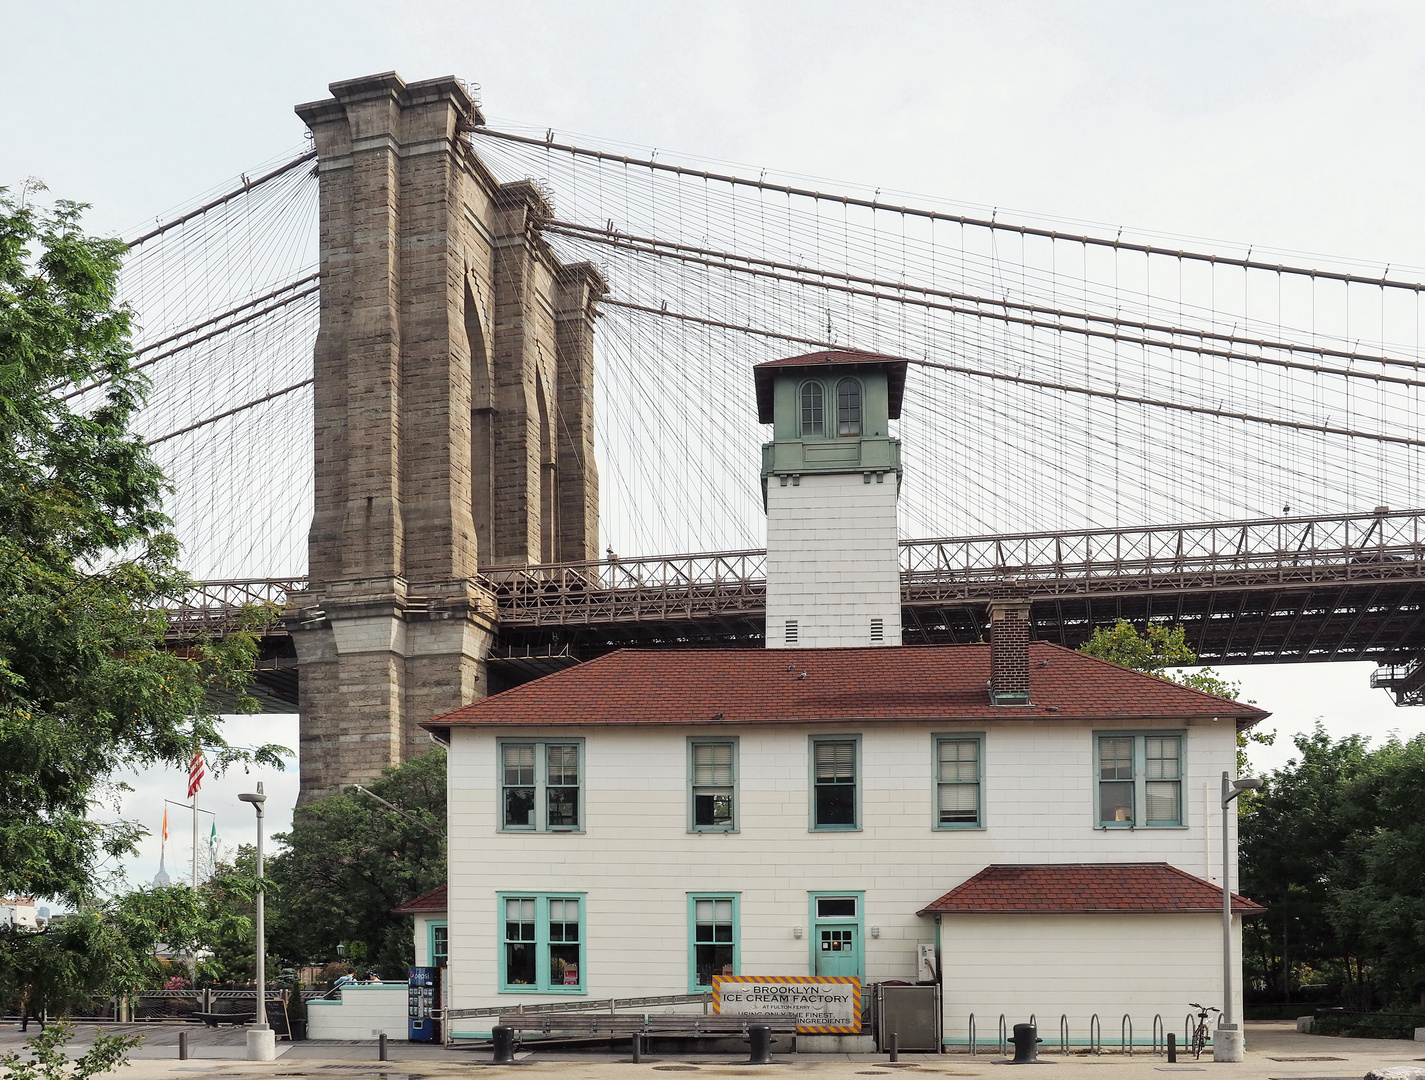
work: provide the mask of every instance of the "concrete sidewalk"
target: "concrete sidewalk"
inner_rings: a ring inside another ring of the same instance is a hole
[[[117,1080],[256,1080],[268,1077],[309,1080],[422,1080],[474,1074],[525,1080],[660,1080],[672,1072],[727,1077],[775,1073],[835,1080],[857,1080],[864,1076],[914,1075],[995,1078],[1007,1069],[999,1055],[903,1055],[894,1066],[882,1055],[781,1055],[773,1066],[749,1066],[733,1055],[661,1054],[632,1065],[626,1052],[534,1050],[512,1067],[488,1066],[490,1051],[390,1042],[388,1062],[378,1062],[375,1042],[278,1042],[278,1060],[262,1064],[246,1062],[244,1030],[142,1025],[104,1025],[105,1033],[138,1032],[147,1036]],[[1144,1053],[1060,1056],[1046,1053],[1032,1075],[1039,1080],[1124,1080],[1176,1073],[1216,1074],[1236,1080],[1358,1080],[1373,1067],[1425,1063],[1425,1044],[1402,1041],[1351,1039],[1300,1034],[1287,1022],[1247,1024],[1247,1060],[1236,1064],[1217,1064],[1188,1056],[1169,1066],[1164,1057]],[[24,1042],[15,1023],[0,1026],[0,1053],[20,1048]],[[78,1051],[90,1043],[97,1026],[81,1024],[72,1047]],[[191,1059],[177,1060],[178,1031],[188,1030]]]

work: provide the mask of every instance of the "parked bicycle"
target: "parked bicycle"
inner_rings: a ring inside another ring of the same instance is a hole
[[[1192,1035],[1192,1048],[1195,1058],[1200,1058],[1201,1054],[1211,1037],[1208,1025],[1211,1013],[1217,1013],[1221,1011],[1215,1007],[1204,1006],[1198,1003],[1190,1003],[1190,1007],[1197,1010],[1197,1022]]]

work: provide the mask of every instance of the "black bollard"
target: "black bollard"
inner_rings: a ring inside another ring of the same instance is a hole
[[[888,1036],[888,1060],[891,1062],[898,1062],[898,1032],[891,1032]]]
[[[514,1064],[514,1047],[513,1030],[510,1026],[497,1025],[492,1028],[492,1036],[494,1051],[493,1064]]]
[[[1033,1063],[1037,1062],[1037,1048],[1039,1041],[1036,1026],[1031,1024],[1016,1024],[1013,1028],[1013,1039],[1015,1047],[1015,1055],[1011,1063],[1018,1064]]]
[[[749,1025],[750,1057],[748,1064],[771,1064],[771,1028],[767,1025]]]
[[[1168,1063],[1177,1063],[1177,1044],[1175,1032],[1167,1032],[1167,1059]]]
[[[639,1032],[634,1032],[631,1039],[632,1057],[632,1063],[641,1063],[642,1039],[642,1034]]]
[[[188,1034],[185,1030],[179,1033],[178,1050],[178,1055],[180,1060],[187,1060],[189,1057]]]
[[[381,1032],[378,1037],[378,1061],[388,1061],[388,1056],[387,1034]]]

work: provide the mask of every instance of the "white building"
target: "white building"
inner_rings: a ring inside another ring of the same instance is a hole
[[[860,354],[826,354],[759,368],[759,399],[775,403],[776,440],[763,450],[769,526],[768,649],[619,651],[440,716],[424,725],[449,748],[449,878],[446,911],[452,1008],[697,992],[716,974],[856,976],[866,983],[919,978],[919,946],[932,946],[942,987],[944,1042],[964,1044],[971,1012],[988,1038],[1001,1012],[1014,1024],[1035,1015],[1049,1043],[1062,1015],[1081,1044],[1095,1013],[1113,1042],[1127,1013],[1140,1043],[1151,1039],[1155,1016],[1178,1031],[1190,1000],[1221,1004],[1220,777],[1236,772],[1236,733],[1267,714],[1029,638],[1028,602],[1012,587],[991,604],[989,645],[900,647],[899,582],[879,565],[894,548],[894,500],[875,498],[898,483],[900,451],[884,425],[899,409],[897,362]],[[861,578],[853,552],[862,511],[874,529],[865,554],[876,572]],[[455,1035],[487,1031],[490,1021],[454,1022]],[[814,557],[797,557],[799,534]]]
[[[39,911],[33,898],[28,896],[18,896],[9,898],[0,898],[0,926],[20,927],[34,930],[40,927]]]

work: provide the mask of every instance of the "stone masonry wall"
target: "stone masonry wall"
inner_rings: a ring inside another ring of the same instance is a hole
[[[476,156],[461,132],[481,118],[466,89],[452,77],[407,84],[394,72],[333,84],[331,99],[297,107],[315,139],[320,180],[321,323],[315,350],[315,507],[309,539],[309,589],[289,625],[299,657],[301,801],[308,801],[354,782],[367,782],[429,745],[419,723],[486,693],[485,659],[495,636],[495,604],[478,582],[479,566],[589,557],[597,550],[598,507],[591,407],[593,318],[604,284],[590,268],[562,268],[538,232],[550,209],[532,183],[500,184]]]

